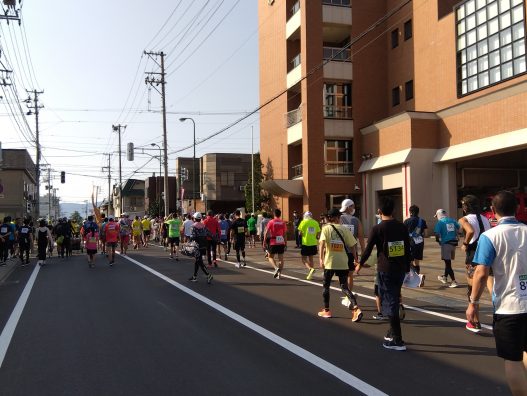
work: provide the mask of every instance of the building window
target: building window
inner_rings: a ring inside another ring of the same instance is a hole
[[[399,29],[396,29],[391,32],[391,48],[393,49],[397,47],[398,46],[399,34]]]
[[[353,173],[352,154],[352,140],[325,140],[325,173],[327,174],[348,175]]]
[[[392,89],[392,107],[398,106],[400,103],[400,92],[399,87],[396,87]]]
[[[404,23],[404,39],[405,41],[410,39],[412,37],[413,33],[412,21],[411,19]]]
[[[527,71],[526,60],[524,0],[468,0],[456,8],[457,67],[458,95],[462,96],[478,90],[514,77]]]
[[[413,99],[414,95],[414,85],[413,80],[412,80],[405,82],[405,97],[406,101]]]
[[[352,83],[346,83],[336,84],[324,83],[324,95],[323,99],[324,103],[324,117],[327,118],[352,119]]]
[[[234,172],[221,172],[220,175],[220,184],[223,186],[234,186]]]

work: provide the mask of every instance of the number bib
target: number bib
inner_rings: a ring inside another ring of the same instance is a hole
[[[335,252],[343,252],[344,250],[344,245],[342,241],[340,240],[331,240],[330,243],[330,250],[334,251]]]
[[[308,230],[308,234],[314,235],[315,233],[315,228],[313,227],[308,227],[307,232]]]
[[[221,236],[225,236],[226,234],[226,230],[223,229],[219,231],[221,231]]]
[[[3,226],[5,227],[1,227],[0,232],[3,234],[7,234],[8,230],[7,227]]]
[[[276,236],[275,240],[277,244],[284,244],[285,242],[284,237],[282,236]]]
[[[527,274],[522,274],[524,275],[519,275],[516,279],[516,288],[518,292],[520,301],[521,300],[527,300]]]
[[[241,227],[237,227],[238,233],[239,234],[243,234],[245,232],[245,228],[243,226]]]
[[[455,225],[452,223],[448,223],[447,225],[446,223],[446,228],[448,232],[455,232]]]
[[[392,242],[388,242],[388,256],[391,257],[400,257],[405,255],[405,251],[404,242],[402,241],[394,241]]]
[[[350,224],[345,224],[347,225],[343,225],[351,231],[352,235],[355,235],[354,230],[354,225]]]
[[[414,243],[417,244],[423,243],[423,237],[421,236],[416,236],[418,237],[413,237]]]

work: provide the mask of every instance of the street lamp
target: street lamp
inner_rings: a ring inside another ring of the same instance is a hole
[[[159,191],[158,202],[158,215],[161,216],[161,189],[160,182],[159,184],[156,178],[156,187]],[[161,151],[162,149],[159,145],[155,143],[151,143],[152,148],[153,147],[157,146],[159,149],[159,159],[160,165],[159,163],[160,169],[159,174],[160,178],[162,175],[162,170],[161,172],[162,164],[162,156]],[[165,213],[165,216],[168,216],[168,213]]]
[[[192,121],[193,125],[193,162],[192,166],[193,172],[193,197],[194,211],[196,211],[196,200],[195,196],[196,188],[196,171],[195,167],[196,153],[196,136],[195,134],[196,128],[194,119],[189,117],[184,117],[179,119],[180,122],[184,122],[184,121],[188,120]]]

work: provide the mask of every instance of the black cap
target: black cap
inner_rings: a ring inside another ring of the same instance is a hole
[[[338,208],[332,208],[327,212],[327,216],[332,218],[339,217],[341,214]]]

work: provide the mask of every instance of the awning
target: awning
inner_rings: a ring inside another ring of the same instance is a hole
[[[407,162],[411,149],[406,149],[400,151],[366,160],[362,162],[358,172],[366,172],[379,169],[393,166]]]
[[[265,190],[271,194],[275,196],[282,197],[294,197],[303,196],[303,180],[266,180],[261,183],[261,188]]]

